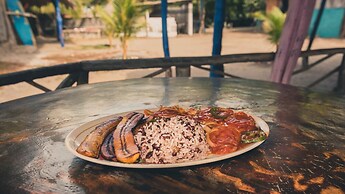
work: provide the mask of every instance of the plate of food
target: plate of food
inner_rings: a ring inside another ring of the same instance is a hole
[[[103,165],[128,168],[170,168],[191,166],[209,163],[231,158],[247,152],[259,146],[268,138],[269,130],[267,123],[260,118],[241,111],[236,111],[229,108],[215,107],[191,107],[185,108],[178,106],[162,107],[152,110],[140,110],[118,114],[111,115],[86,123],[70,132],[65,139],[65,143],[69,151],[78,157],[87,161]]]

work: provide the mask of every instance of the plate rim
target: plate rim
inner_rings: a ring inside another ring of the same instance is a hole
[[[126,168],[145,169],[173,168],[177,168],[193,166],[205,164],[212,163],[232,158],[241,155],[250,151],[258,147],[267,140],[268,136],[269,138],[270,130],[268,124],[262,119],[254,115],[248,113],[244,111],[241,111],[252,117],[255,121],[258,126],[266,133],[267,137],[265,140],[258,142],[253,143],[249,145],[244,148],[228,154],[216,156],[199,160],[194,160],[185,162],[164,164],[142,164],[136,163],[130,164],[112,161],[104,160],[88,157],[78,153],[75,148],[73,149],[75,140],[79,135],[83,133],[83,131],[87,130],[113,117],[123,115],[129,112],[142,112],[145,110],[137,110],[133,111],[130,111],[122,113],[118,113],[102,117],[85,123],[76,128],[69,132],[65,139],[65,145],[70,152],[75,156],[79,158],[93,163],[98,164],[114,167]],[[77,136],[73,135],[77,133]]]

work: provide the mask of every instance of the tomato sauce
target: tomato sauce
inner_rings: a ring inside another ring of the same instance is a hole
[[[207,125],[209,122],[212,125],[211,130],[207,133],[209,143],[210,144],[211,152],[214,154],[225,154],[230,153],[236,151],[240,147],[241,141],[241,133],[247,131],[253,130],[256,128],[254,119],[250,116],[242,112],[235,112],[231,109],[227,108],[212,107],[198,112],[196,119],[200,122]]]

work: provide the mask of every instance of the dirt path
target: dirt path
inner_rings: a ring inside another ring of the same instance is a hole
[[[116,58],[121,58],[121,51],[117,41],[112,48],[108,48],[106,39],[92,40],[76,40],[67,43],[62,49],[56,41],[45,41],[45,44],[40,44],[37,50],[22,50],[7,52],[2,50],[0,61],[0,74],[22,70],[84,60],[92,60]],[[274,52],[275,46],[271,45],[264,34],[256,33],[236,32],[225,30],[223,38],[223,45],[222,54],[248,53],[255,52]],[[208,33],[204,35],[186,36],[184,35],[169,39],[170,47],[170,52],[172,57],[183,56],[201,56],[210,55],[212,48],[212,33]],[[132,38],[129,44],[129,57],[148,58],[163,57],[161,38]],[[226,71],[236,75],[251,79],[264,80],[268,80],[272,65],[264,63],[259,64],[255,63],[237,64],[226,64]],[[322,75],[339,65],[341,58],[339,55],[328,60],[323,64],[301,75],[295,76],[292,81],[292,85],[301,86],[305,86]],[[91,73],[90,78],[91,83],[115,80],[137,78],[145,75],[154,70],[127,70],[125,71],[99,72]],[[0,88],[0,103],[34,94],[42,93],[43,92],[25,83],[6,86]],[[316,39],[312,49],[321,48],[345,47],[345,39]],[[38,80],[36,81],[51,89],[55,89],[59,83],[66,76],[57,76]],[[320,91],[331,91],[336,82],[336,74],[313,89]],[[208,76],[207,72],[200,70],[192,69],[192,76],[198,77],[203,76]]]

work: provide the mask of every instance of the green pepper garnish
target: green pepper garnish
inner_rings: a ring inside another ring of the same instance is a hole
[[[253,143],[262,141],[266,139],[267,137],[266,133],[260,129],[257,130],[249,131],[244,132],[241,136],[241,142],[244,143]]]
[[[219,111],[218,107],[211,107],[210,112],[213,117],[217,119],[224,119],[228,116],[224,116],[220,115],[220,111]]]
[[[148,122],[152,122],[152,123],[157,121],[157,118],[154,118]]]

